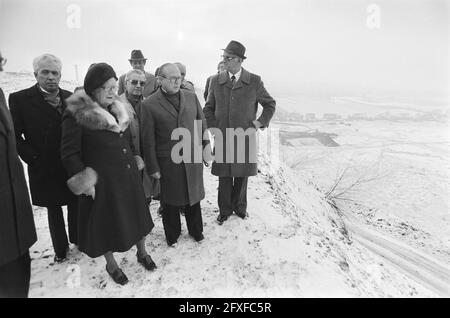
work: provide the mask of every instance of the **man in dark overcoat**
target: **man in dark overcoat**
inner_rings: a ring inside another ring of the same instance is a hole
[[[143,90],[146,84],[146,80],[145,73],[141,70],[131,70],[126,74],[125,81],[125,91],[119,98],[129,110],[132,115],[130,126],[130,131],[134,148],[139,157],[138,160],[142,161],[142,165],[144,165],[142,159],[142,154],[140,142],[139,117],[139,113],[143,99]],[[143,166],[142,171],[142,177],[144,190],[148,204],[150,204],[152,195],[154,194],[153,186],[155,179],[149,177],[146,169]]]
[[[28,296],[30,277],[30,266],[31,262],[29,252],[29,248],[36,242],[37,238],[30,200],[27,187],[22,164],[17,154],[16,143],[13,124],[10,114],[7,108],[5,98],[3,92],[0,87],[0,203],[1,203],[0,214],[0,298],[8,297],[23,298]],[[2,71],[3,59],[0,54],[0,71]]]
[[[160,179],[161,189],[161,201],[165,204],[162,214],[164,228],[167,242],[169,246],[173,246],[177,243],[181,230],[180,215],[179,210],[184,207],[187,226],[189,234],[197,241],[203,240],[203,226],[200,202],[205,196],[203,180],[203,147],[209,144],[209,140],[204,141],[202,137],[206,129],[206,122],[199,102],[195,94],[187,90],[180,89],[182,79],[179,69],[173,64],[167,63],[160,67],[159,74],[159,79],[161,86],[159,90],[143,101],[140,112],[141,141],[145,164],[150,175]],[[179,127],[190,136],[185,135],[188,145],[179,152],[172,150],[180,143],[178,138],[172,139],[172,133]],[[179,160],[175,158],[180,152],[190,152],[190,158]],[[195,146],[201,155],[195,159]]]
[[[45,54],[34,59],[33,63],[34,73],[37,83],[30,88],[13,93],[9,97],[9,103],[15,129],[18,153],[22,160],[27,163],[32,202],[35,205],[47,208],[49,226],[56,262],[63,262],[66,258],[69,245],[66,233],[62,207],[67,205],[69,234],[71,243],[77,244],[77,203],[76,198],[69,190],[66,184],[68,177],[60,159],[62,113],[66,107],[65,100],[71,93],[59,87],[61,75],[61,62],[56,56]]]
[[[214,128],[218,130],[223,138],[215,138],[215,159],[212,165],[212,174],[219,177],[218,203],[220,212],[217,221],[220,225],[234,212],[244,220],[248,215],[247,208],[247,187],[248,177],[257,175],[256,150],[256,130],[267,127],[275,111],[276,103],[266,90],[260,76],[249,72],[241,66],[245,58],[245,47],[237,41],[231,41],[224,50],[223,59],[225,70],[211,78],[207,100],[203,111],[207,121],[208,128]],[[237,131],[238,128],[245,132],[245,143],[239,143],[235,135],[227,138],[227,131]],[[256,119],[258,104],[263,108],[262,114]],[[218,159],[218,153],[224,155]]]

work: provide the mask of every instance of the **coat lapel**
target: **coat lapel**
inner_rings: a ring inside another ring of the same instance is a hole
[[[233,86],[230,79],[227,71],[221,71],[223,72],[219,73],[219,79],[218,81],[220,85],[224,85],[229,88],[232,89],[233,89]]]
[[[174,119],[178,119],[178,114],[174,107],[173,107],[167,99],[163,96],[161,91],[158,91],[158,97],[160,105],[173,116],[176,118]]]
[[[64,112],[67,107],[66,99],[72,95],[72,93],[61,90],[60,97],[61,97],[62,105],[62,113],[64,113]]]
[[[0,133],[2,133],[7,136],[8,131],[12,131],[13,129],[13,125],[12,120],[11,118],[5,102],[3,93],[0,89],[0,104],[1,102],[0,109]]]
[[[0,112],[0,134],[2,134],[6,136],[7,134],[6,127],[5,123],[6,119],[4,116],[3,112],[3,108],[4,107],[0,106],[1,107]]]
[[[233,88],[233,89],[237,89],[242,88],[244,84],[247,85],[250,83],[250,73],[244,69],[242,67],[242,70],[241,75],[239,79],[235,84]]]
[[[178,121],[177,119],[178,124],[178,127],[181,127],[181,118],[182,120],[183,113],[185,110],[185,96],[182,89],[180,89],[180,108],[178,116]]]

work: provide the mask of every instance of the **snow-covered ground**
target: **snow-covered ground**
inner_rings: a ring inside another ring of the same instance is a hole
[[[339,216],[323,199],[321,195],[310,182],[294,181],[293,176],[280,170],[275,177],[263,171],[271,170],[262,163],[262,173],[251,179],[249,187],[250,218],[244,221],[234,216],[221,227],[214,222],[217,215],[216,196],[217,179],[205,171],[206,198],[203,202],[203,215],[206,239],[201,244],[194,242],[187,234],[184,222],[183,233],[177,248],[169,248],[165,242],[161,219],[156,215],[157,203],[151,205],[151,213],[157,225],[148,238],[147,246],[158,266],[156,272],[148,273],[135,261],[135,249],[118,255],[123,270],[129,277],[130,283],[122,288],[118,286],[106,275],[103,259],[91,259],[74,249],[68,262],[64,264],[52,264],[53,253],[47,226],[45,209],[36,209],[36,221],[38,225],[39,241],[32,249],[33,262],[31,296],[36,297],[266,297],[383,297],[418,296],[433,297],[439,295],[413,280],[360,245],[347,238]]]
[[[359,121],[346,125],[322,123],[309,124],[309,128],[337,134],[336,141],[341,145],[337,147],[314,146],[310,147],[284,147],[282,154],[288,165],[294,168],[299,178],[312,180],[326,194],[342,175],[342,180],[330,196],[339,196],[335,201],[350,225],[356,221],[368,231],[374,231],[385,239],[404,243],[418,253],[428,257],[448,268],[450,260],[450,127],[446,123],[430,122]],[[288,130],[303,130],[306,128],[290,127],[282,127]],[[444,282],[450,283],[448,275]]]
[[[68,261],[62,264],[53,264],[53,254],[45,209],[34,207],[39,241],[30,249],[33,258],[30,297],[331,297],[431,297],[448,296],[449,259],[448,140],[444,138],[438,124],[401,124],[362,122],[347,126],[317,126],[320,130],[337,133],[340,147],[323,147],[315,143],[298,144],[296,148],[282,147],[283,162],[277,168],[261,155],[259,176],[250,178],[248,196],[250,218],[242,220],[234,215],[220,227],[215,221],[217,214],[217,178],[210,175],[209,169],[204,170],[206,199],[202,201],[205,240],[198,244],[190,238],[183,220],[183,232],[177,248],[168,247],[165,241],[161,218],[156,213],[158,202],[151,203],[150,211],[156,226],[148,237],[147,247],[158,267],[155,272],[147,272],[136,262],[135,249],[117,255],[119,263],[131,281],[125,287],[118,286],[107,275],[103,258],[91,259],[73,247]],[[346,195],[350,201],[337,200],[339,209],[334,208],[325,194],[335,177],[347,166],[350,180],[359,176],[374,176],[374,180]],[[7,94],[32,85],[34,78],[15,74],[1,74],[0,85]],[[62,87],[72,89],[77,85],[62,82]]]

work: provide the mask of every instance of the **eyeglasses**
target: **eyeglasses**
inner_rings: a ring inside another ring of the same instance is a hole
[[[130,83],[135,86],[136,86],[139,82],[140,86],[145,86],[146,82],[146,81],[130,80]]]
[[[181,82],[182,78],[183,77],[171,77],[169,78],[162,76],[161,77],[166,79],[170,81],[172,83]]]
[[[118,90],[118,86],[104,87],[102,86],[101,88],[107,92],[111,93],[112,92],[116,92]]]
[[[228,62],[231,61],[237,57],[225,56],[226,55],[221,55],[221,57],[223,60]]]

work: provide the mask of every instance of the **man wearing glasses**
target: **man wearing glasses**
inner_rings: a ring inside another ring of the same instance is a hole
[[[145,84],[142,95],[144,98],[148,96],[154,92],[157,88],[156,82],[156,78],[153,74],[149,73],[144,70],[146,64],[147,58],[145,58],[141,50],[133,50],[130,57],[129,62],[133,70],[140,70],[144,72],[145,76]],[[119,77],[118,86],[119,86],[118,93],[120,95],[124,93],[126,89],[125,88],[125,80],[126,74]]]
[[[221,226],[233,212],[242,219],[248,218],[247,205],[247,184],[249,176],[255,176],[257,172],[256,158],[252,158],[251,153],[256,154],[256,135],[253,131],[267,127],[275,111],[276,102],[265,89],[260,76],[251,73],[241,67],[245,57],[245,47],[237,41],[231,41],[225,49],[223,54],[224,70],[211,78],[207,100],[203,111],[207,121],[208,128],[215,128],[221,131],[223,140],[216,138],[215,153],[218,153],[217,149],[222,149],[223,158],[216,158],[212,165],[212,174],[219,177],[218,201],[219,211],[217,221]],[[244,147],[239,147],[234,136],[234,149],[231,149],[231,141],[227,139],[226,130],[231,128],[234,132],[238,127],[249,133],[245,138]],[[261,116],[256,120],[258,102],[263,108]],[[240,155],[244,155],[245,160],[237,160]],[[234,153],[234,158],[228,158],[230,153]]]
[[[137,160],[142,163],[142,167],[144,170],[142,174],[144,190],[148,205],[151,201],[152,191],[152,183],[144,167],[140,143],[139,120],[140,109],[143,98],[143,92],[146,85],[146,77],[144,71],[132,69],[125,76],[125,92],[120,97],[120,99],[128,108],[133,117],[129,127],[131,132],[133,145],[136,151],[141,156]]]
[[[155,178],[160,179],[161,191],[160,199],[164,204],[162,216],[166,240],[169,246],[176,246],[181,231],[180,214],[180,209],[184,207],[188,232],[197,243],[203,240],[203,225],[200,202],[205,196],[203,177],[203,166],[201,152],[199,160],[194,159],[195,148],[201,146],[200,152],[210,141],[203,141],[203,134],[206,129],[206,122],[199,101],[195,94],[187,90],[180,89],[182,78],[179,70],[175,64],[167,63],[159,68],[158,79],[162,86],[153,94],[144,100],[142,104],[140,117],[141,141],[144,160],[149,173]],[[179,157],[181,151],[176,151],[172,157],[172,150],[179,144],[180,140],[172,140],[172,133],[180,130],[176,128],[180,128],[187,134],[180,137],[183,141],[187,140],[189,149],[181,149],[182,153],[191,153],[189,160]]]

